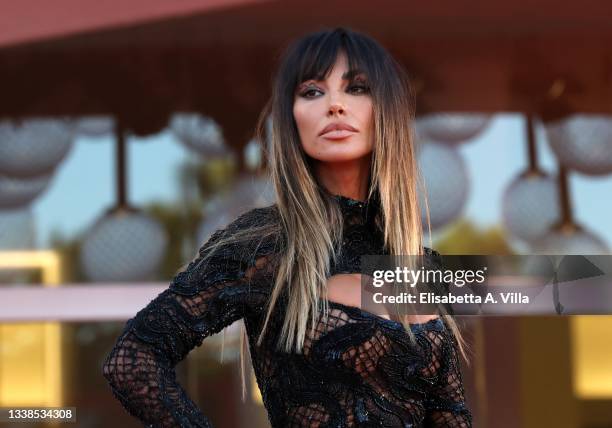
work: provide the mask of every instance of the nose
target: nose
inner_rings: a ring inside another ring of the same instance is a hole
[[[345,113],[345,108],[341,103],[335,102],[329,106],[328,116],[341,115]]]

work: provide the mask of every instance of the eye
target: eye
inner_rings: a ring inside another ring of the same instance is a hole
[[[365,85],[361,84],[354,84],[356,85],[352,85],[348,88],[349,92],[356,94],[364,94],[369,92],[369,87]]]
[[[315,97],[317,92],[321,93],[322,92],[318,89],[313,87],[309,87],[311,88],[307,88],[300,93],[300,97],[301,96],[305,98],[313,98]]]

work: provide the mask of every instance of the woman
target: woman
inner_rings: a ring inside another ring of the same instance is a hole
[[[418,176],[414,158],[410,120],[413,116],[406,76],[390,55],[371,38],[344,28],[310,34],[294,43],[284,55],[274,83],[272,97],[262,115],[258,132],[269,113],[273,124],[268,164],[278,200],[273,206],[249,210],[224,229],[216,232],[200,249],[198,257],[174,278],[170,286],[131,319],[105,363],[103,370],[115,394],[128,411],[149,426],[209,427],[210,423],[175,380],[174,366],[206,337],[218,332],[240,318],[244,319],[254,371],[272,427],[405,427],[428,426],[471,427],[471,415],[465,404],[458,355],[464,345],[453,318],[445,313],[391,319],[392,314],[375,315],[360,308],[360,256],[370,254],[405,255],[424,254],[440,265],[438,253],[422,246],[422,226],[416,186]]]

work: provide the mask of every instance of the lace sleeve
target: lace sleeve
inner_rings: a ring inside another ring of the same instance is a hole
[[[127,322],[124,330],[103,365],[103,373],[109,384],[114,395],[131,415],[137,418],[147,427],[211,427],[210,423],[175,379],[175,366],[194,348],[200,345],[204,338],[220,331],[245,315],[252,308],[260,306],[265,296],[263,288],[259,287],[266,278],[267,258],[272,250],[271,246],[262,242],[227,246],[217,251],[210,257],[211,248],[221,237],[235,233],[253,221],[253,216],[259,211],[253,210],[241,216],[226,228],[218,231],[200,248],[198,257],[172,279],[171,285]]]

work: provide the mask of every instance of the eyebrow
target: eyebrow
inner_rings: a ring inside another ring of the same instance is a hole
[[[357,76],[361,75],[366,76],[365,72],[359,69],[352,69],[354,70],[349,70],[343,74],[341,78],[344,80],[352,80]],[[310,80],[319,81],[324,80],[324,76],[322,75],[317,75],[310,79],[306,79],[303,83]]]
[[[365,72],[359,69],[353,69],[355,70],[350,70],[346,72],[342,75],[342,79],[345,80],[351,80],[355,78],[357,76],[361,74],[363,74],[365,78]]]

